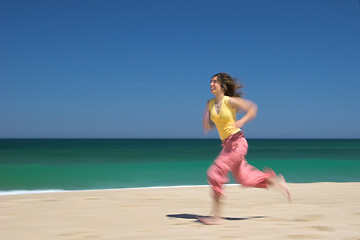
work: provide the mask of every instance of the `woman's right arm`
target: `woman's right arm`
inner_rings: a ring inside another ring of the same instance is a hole
[[[209,102],[207,102],[206,105],[205,112],[204,110],[203,117],[203,126],[205,130],[211,130],[213,129],[213,125],[210,118],[209,106]]]

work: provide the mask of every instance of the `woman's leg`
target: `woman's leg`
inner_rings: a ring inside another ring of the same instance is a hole
[[[270,178],[276,177],[276,176],[275,172],[270,169],[264,172],[259,170],[253,166],[248,163],[245,158],[244,156],[241,161],[239,161],[235,164],[231,170],[232,173],[236,181],[246,187],[265,188],[267,188],[270,182],[267,180]]]
[[[221,224],[223,220],[221,216],[221,195],[214,193],[212,197],[213,204],[212,207],[213,216],[202,217],[198,217],[199,220],[203,223],[209,225],[214,225]]]
[[[245,158],[245,155],[243,155],[243,152],[240,148],[236,156],[238,158],[242,161],[236,161],[232,167],[231,171],[236,181],[246,187],[266,188],[270,185],[284,192],[288,197],[289,201],[291,201],[291,194],[285,180],[282,175],[277,176],[273,170],[269,169],[265,170],[266,171],[261,171],[256,168],[248,163]],[[245,138],[243,138],[238,140],[238,145],[242,146],[247,148],[247,143]]]
[[[199,220],[205,224],[219,224],[222,222],[221,213],[221,206],[222,208],[221,201],[222,197],[224,194],[223,188],[223,184],[227,183],[229,181],[228,174],[232,166],[232,162],[230,161],[228,148],[223,147],[223,149],[212,165],[209,168],[207,172],[207,177],[209,184],[212,188],[212,211],[213,217],[199,217]]]

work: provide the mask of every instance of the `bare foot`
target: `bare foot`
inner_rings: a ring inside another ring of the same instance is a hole
[[[281,175],[277,175],[279,176],[270,179],[272,185],[277,188],[284,192],[287,196],[288,197],[288,201],[291,202],[292,200],[292,198],[290,190],[283,176]]]
[[[223,220],[221,217],[212,216],[209,216],[205,217],[198,217],[198,220],[201,222],[206,225],[217,225],[222,224]]]
[[[292,200],[292,198],[290,190],[283,176],[284,175],[279,174],[281,175],[278,175],[278,183],[283,190],[286,194],[288,198],[288,201],[291,202]]]

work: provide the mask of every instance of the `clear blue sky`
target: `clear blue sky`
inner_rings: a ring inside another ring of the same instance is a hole
[[[209,86],[211,76],[221,71],[242,79],[246,98],[258,104],[258,117],[245,128],[247,138],[360,138],[360,6],[358,0],[238,0],[231,1],[191,0],[119,0],[115,1],[87,0],[21,0],[0,0],[0,138],[204,138],[201,122],[202,112],[206,101],[212,97]],[[217,137],[217,131],[206,137]]]

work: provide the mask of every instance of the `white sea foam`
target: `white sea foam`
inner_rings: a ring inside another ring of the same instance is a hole
[[[137,190],[156,189],[177,188],[184,188],[205,187],[209,187],[209,185],[181,185],[177,186],[161,186],[141,187],[124,188],[106,189],[98,189],[78,190],[64,190],[58,189],[38,190],[16,190],[4,191],[0,191],[0,196],[3,195],[12,195],[31,194],[44,193],[65,192],[71,192],[88,191],[92,191],[113,190]],[[225,184],[228,186],[235,185],[239,185],[237,184]]]
[[[44,193],[58,192],[62,192],[66,190],[52,189],[48,189],[50,190],[16,190],[4,191],[0,191],[0,195],[14,195],[27,194]]]

